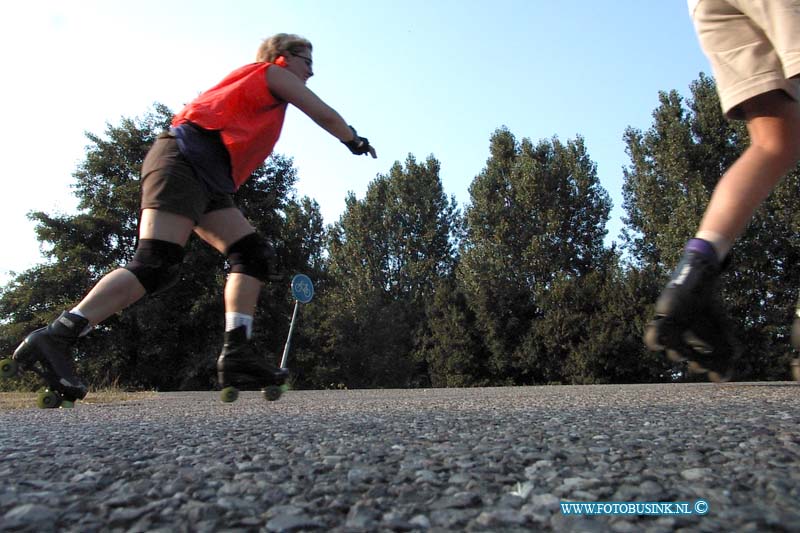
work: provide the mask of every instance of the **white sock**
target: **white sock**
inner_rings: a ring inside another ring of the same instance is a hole
[[[79,337],[85,336],[86,335],[90,332],[93,327],[90,323],[80,332]],[[79,316],[82,318],[87,319],[87,318],[81,311],[76,308],[71,309],[69,313]]]
[[[718,233],[710,231],[698,231],[694,238],[702,239],[712,244],[718,259],[721,263],[727,255],[733,244],[731,240]]]
[[[253,316],[235,312],[225,312],[225,331],[227,332],[242,326],[246,326],[246,335],[248,339],[251,337],[252,333]]]

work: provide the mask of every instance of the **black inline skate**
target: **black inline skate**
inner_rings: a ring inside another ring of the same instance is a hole
[[[75,401],[85,398],[88,388],[76,374],[71,352],[81,333],[88,325],[88,319],[64,311],[55,321],[48,326],[36,330],[29,334],[17,348],[11,358],[0,361],[0,375],[4,378],[14,377],[19,371],[31,371],[40,376],[49,388],[39,394],[38,406],[42,408],[73,407]]]
[[[269,401],[278,400],[282,394],[284,385],[288,376],[288,371],[268,363],[265,357],[257,355],[254,351],[246,336],[246,326],[241,326],[225,333],[222,351],[217,361],[218,381],[221,388],[221,399],[225,402],[232,402],[237,401],[239,390],[254,390],[260,388],[265,399]]]
[[[655,317],[645,328],[644,341],[650,351],[665,350],[668,358],[675,362],[688,361],[688,371],[695,373],[707,373],[710,381],[721,382],[730,380],[737,355],[738,346],[732,334],[732,327],[719,297],[718,287],[721,268],[716,258],[688,248],[673,273],[669,282],[660,295],[655,305]]]

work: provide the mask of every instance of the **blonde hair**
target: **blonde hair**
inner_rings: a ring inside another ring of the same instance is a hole
[[[300,54],[306,51],[313,51],[312,44],[306,39],[294,34],[279,33],[264,40],[259,47],[256,57],[256,62],[272,62],[280,56],[287,54]]]

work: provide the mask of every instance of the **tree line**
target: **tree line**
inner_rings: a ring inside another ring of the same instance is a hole
[[[623,170],[624,227],[619,245],[604,244],[611,205],[583,139],[520,139],[503,126],[490,137],[490,157],[469,188],[470,202],[462,208],[444,193],[435,156],[420,161],[412,155],[375,178],[361,200],[350,193],[339,220],[326,227],[316,200],[295,194],[296,173],[291,158],[273,154],[236,195],[236,201],[258,231],[279,241],[282,266],[287,273],[303,272],[315,280],[316,299],[303,308],[293,341],[291,359],[292,383],[297,388],[438,387],[506,385],[658,382],[692,379],[682,367],[646,350],[640,338],[655,299],[695,229],[720,175],[748,145],[746,128],[722,118],[713,80],[701,73],[684,99],[676,90],[661,92],[648,130],[629,128],[623,133],[629,163]],[[172,119],[172,111],[157,103],[145,116],[108,126],[104,136],[89,133],[86,156],[73,175],[78,214],[30,213],[47,261],[15,276],[0,292],[0,348],[8,355],[28,332],[73,306],[103,274],[131,259],[135,248],[139,194],[139,169],[149,146]],[[164,390],[213,388],[222,335],[224,258],[198,239],[190,239],[179,284],[170,291],[144,300],[107,320],[78,344],[79,371],[94,385],[110,384]],[[800,175],[795,169],[763,205],[733,252],[733,261],[724,276],[724,296],[743,346],[740,379],[787,379],[792,351],[788,341],[798,283],[796,269],[800,255]],[[265,286],[254,325],[256,347],[278,361],[288,329],[293,303],[286,283]],[[0,383],[3,388],[31,386],[32,380]]]

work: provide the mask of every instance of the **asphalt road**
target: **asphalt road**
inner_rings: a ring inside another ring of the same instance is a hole
[[[734,383],[356,391],[290,391],[279,402],[267,403],[256,392],[244,394],[236,404],[223,404],[213,392],[165,393],[148,400],[102,405],[80,404],[73,410],[25,409],[0,413],[0,530],[61,531],[519,531],[800,531],[800,383]],[[603,506],[616,513],[675,511],[682,514],[568,515],[560,505],[566,502],[666,502],[687,504],[653,507]]]

